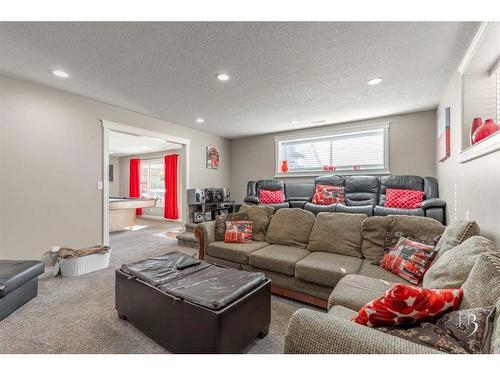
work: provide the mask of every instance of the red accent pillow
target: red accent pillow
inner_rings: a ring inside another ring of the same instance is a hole
[[[259,202],[265,204],[272,204],[283,203],[285,200],[284,192],[281,190],[259,190]]]
[[[463,289],[427,289],[401,284],[397,284],[385,292],[383,296],[370,302],[361,308],[356,316],[352,320],[360,324],[371,327],[392,326],[410,324],[415,323],[439,316],[451,310],[455,310],[459,307],[463,294]]]
[[[329,185],[316,185],[315,193],[312,199],[312,203],[319,205],[328,205],[338,203],[345,203],[344,191],[344,187],[335,186]]]
[[[423,277],[436,255],[435,248],[434,246],[416,242],[404,237],[401,237],[396,245],[387,252],[383,257],[380,263],[380,266],[385,269],[416,285],[422,281]]]
[[[397,189],[386,189],[386,198],[385,207],[399,208],[406,209],[413,209],[420,208],[424,196],[424,192],[415,190]]]
[[[226,231],[224,235],[224,242],[229,243],[250,243],[252,240],[252,231],[253,221],[226,221]]]

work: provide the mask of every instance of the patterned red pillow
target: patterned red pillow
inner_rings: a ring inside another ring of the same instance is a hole
[[[259,190],[259,202],[265,204],[272,204],[283,203],[285,200],[284,192],[281,190]]]
[[[422,281],[423,277],[436,255],[435,248],[434,246],[416,242],[404,237],[401,237],[398,242],[389,252],[385,254],[380,262],[381,267],[389,271],[414,284],[418,284]]]
[[[423,191],[412,190],[398,189],[386,189],[386,198],[385,207],[399,208],[404,209],[413,209],[420,208],[423,200],[424,195]]]
[[[224,242],[229,243],[250,243],[252,240],[252,231],[253,221],[226,221],[226,231],[224,237]]]
[[[411,324],[437,317],[451,310],[455,310],[459,307],[463,294],[463,289],[427,289],[401,284],[397,284],[385,292],[383,296],[370,302],[361,308],[356,316],[352,320],[360,324],[371,327],[392,326]]]
[[[336,203],[345,203],[344,192],[344,187],[335,186],[329,185],[316,185],[316,190],[314,195],[312,199],[312,203],[319,205],[328,205]]]

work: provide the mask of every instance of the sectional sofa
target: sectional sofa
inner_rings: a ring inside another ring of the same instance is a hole
[[[195,234],[200,241],[199,257],[210,262],[240,269],[263,272],[272,281],[273,293],[282,295],[326,308],[332,290],[343,277],[352,274],[395,282],[405,282],[405,280],[371,263],[383,256],[385,241],[388,233],[398,231],[415,238],[424,233],[431,237],[439,237],[446,227],[434,219],[414,216],[396,216],[370,217],[364,214],[328,213],[320,213],[316,216],[309,211],[298,208],[283,208],[272,214],[272,209],[264,216],[262,206],[243,206],[242,210],[247,212],[249,219],[254,221],[254,228],[261,228],[254,232],[254,241],[248,244],[230,243],[215,240],[215,221],[202,223],[196,227]]]
[[[336,212],[365,214],[369,216],[405,215],[432,217],[441,223],[445,223],[445,211],[446,203],[439,198],[438,181],[432,177],[408,176],[403,175],[375,176],[369,176],[355,175],[351,176],[341,175],[324,175],[316,178],[314,182],[308,183],[284,183],[279,180],[267,180],[249,181],[247,185],[247,196],[244,200],[246,204],[259,204],[259,190],[283,190],[285,195],[285,202],[269,205],[276,209],[285,208],[303,208],[316,214],[320,212]],[[385,193],[387,189],[402,189],[423,191],[425,195],[421,207],[414,209],[405,209],[385,207]],[[320,184],[345,187],[345,204],[318,205],[311,202],[315,190],[315,186]]]

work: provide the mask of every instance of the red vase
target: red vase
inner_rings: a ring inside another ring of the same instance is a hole
[[[494,123],[492,119],[487,119],[484,123],[483,125],[482,125],[474,132],[472,142],[474,144],[486,138],[496,132],[500,129],[498,125]]]
[[[482,118],[474,118],[473,120],[471,129],[470,134],[470,141],[471,145],[474,144],[473,139],[473,135],[478,128],[483,124],[482,122]]]
[[[284,172],[284,174],[288,172],[288,164],[286,160],[283,160],[281,166],[281,170],[283,174]]]

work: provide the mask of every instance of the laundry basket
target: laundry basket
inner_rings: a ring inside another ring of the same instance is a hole
[[[68,258],[58,258],[60,268],[62,277],[74,277],[106,268],[110,265],[109,264],[111,249],[105,253],[97,253],[84,256],[80,257]]]

